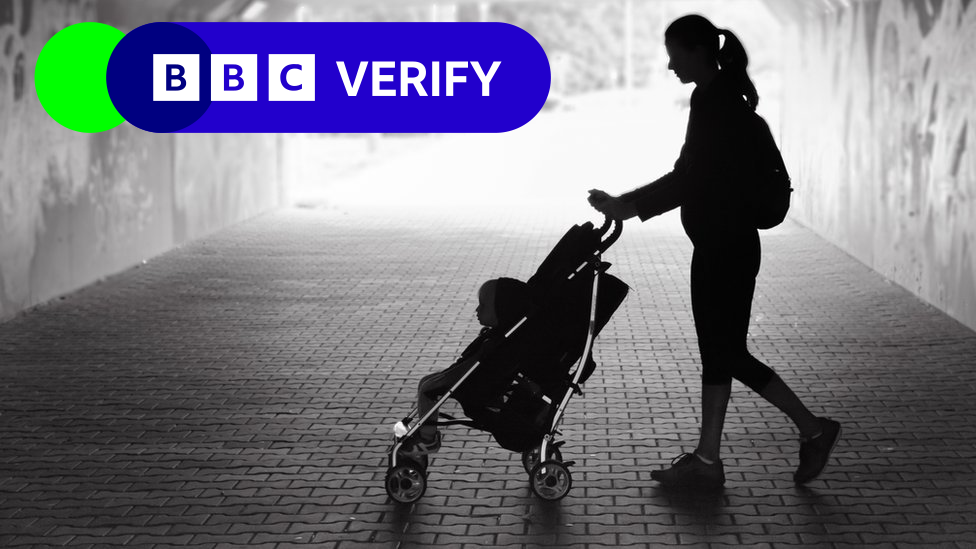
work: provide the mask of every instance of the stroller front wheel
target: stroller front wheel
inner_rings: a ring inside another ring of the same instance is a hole
[[[542,461],[552,460],[559,462],[563,461],[559,447],[564,441],[550,444],[545,459],[540,458],[540,445],[533,448],[522,453],[522,462],[525,472],[531,475],[534,468]]]
[[[530,474],[530,488],[535,495],[547,501],[558,501],[567,495],[572,485],[572,479],[567,466],[559,461],[548,460],[537,464]]]
[[[424,494],[427,486],[426,469],[412,460],[405,460],[396,466],[387,470],[385,485],[388,494],[396,503],[407,504],[417,502]]]

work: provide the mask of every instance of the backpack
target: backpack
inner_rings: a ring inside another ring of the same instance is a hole
[[[767,123],[762,117],[754,113],[757,136],[757,148],[759,152],[753,200],[753,224],[758,229],[770,229],[780,224],[785,218],[790,206],[790,200],[792,191],[791,181],[781,154],[777,146]]]

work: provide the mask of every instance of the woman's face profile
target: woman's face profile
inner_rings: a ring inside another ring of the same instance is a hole
[[[697,81],[697,76],[705,65],[704,60],[704,49],[701,47],[690,49],[675,43],[666,43],[666,50],[669,58],[668,69],[674,72],[677,78],[684,84]]]

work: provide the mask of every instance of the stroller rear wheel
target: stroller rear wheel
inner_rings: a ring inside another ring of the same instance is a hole
[[[530,474],[530,488],[535,495],[547,501],[558,501],[567,495],[572,485],[571,475],[565,463],[552,460],[548,460],[536,465]]]
[[[425,468],[413,460],[404,460],[396,466],[387,470],[385,486],[388,494],[396,503],[407,504],[416,502],[424,495],[427,485],[427,476]]]

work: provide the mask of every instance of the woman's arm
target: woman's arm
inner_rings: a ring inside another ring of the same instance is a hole
[[[680,156],[675,165],[675,169],[656,180],[648,184],[618,196],[614,197],[601,190],[591,190],[589,200],[590,204],[599,211],[615,219],[622,220],[637,216],[643,221],[664,213],[679,206],[684,202],[689,191],[694,191],[693,186],[683,176],[684,171],[680,168],[685,164]]]
[[[749,142],[742,133],[744,108],[741,98],[714,96],[693,98],[685,142],[671,172],[650,183],[616,197],[611,196],[602,191],[591,190],[590,204],[598,210],[616,219],[627,219],[636,216],[643,221],[667,212],[702,196],[706,193],[731,191],[731,189],[716,187],[714,183],[732,175],[748,154],[747,146]]]
[[[620,195],[619,199],[632,205],[635,215],[644,221],[680,206],[684,203],[690,186],[688,182],[679,171],[673,170],[656,180],[644,186]]]

